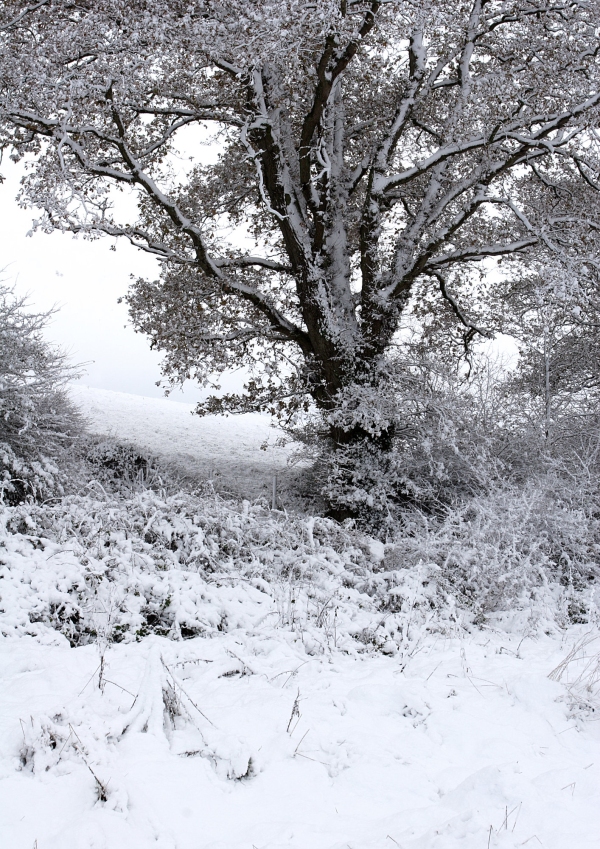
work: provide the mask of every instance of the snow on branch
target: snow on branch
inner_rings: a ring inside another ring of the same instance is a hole
[[[72,14],[66,4],[16,0],[12,18],[25,23],[0,30],[0,145],[17,157],[36,157],[21,198],[47,211],[48,226],[120,236],[162,260],[161,281],[141,288],[135,319],[180,369],[178,333],[198,358],[225,368],[250,356],[245,329],[261,328],[252,356],[271,370],[285,353],[305,365],[313,401],[328,410],[346,384],[366,379],[391,346],[400,322],[422,280],[491,257],[509,256],[541,264],[550,255],[572,267],[596,268],[600,262],[600,237],[585,220],[594,221],[598,175],[595,128],[600,120],[599,0],[504,4],[493,0],[454,4],[441,0],[412,4],[403,0],[302,3],[291,0],[235,0],[202,6],[202,14],[185,16],[161,0],[124,6],[121,0],[100,0]],[[210,158],[194,144],[180,153],[174,145],[206,122],[214,129]],[[135,193],[139,220],[121,219],[110,195],[111,185]],[[461,325],[468,321],[460,275],[454,274],[452,293],[441,291]],[[199,314],[175,321],[183,288]],[[414,309],[436,309],[426,300]],[[180,166],[182,152],[192,164]]]

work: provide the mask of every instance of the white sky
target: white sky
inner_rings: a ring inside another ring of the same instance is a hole
[[[0,169],[6,181],[0,185],[0,231],[3,235],[0,260],[4,281],[15,285],[19,294],[29,294],[32,309],[43,311],[55,306],[60,307],[47,330],[47,337],[67,351],[74,363],[85,363],[85,374],[80,382],[94,387],[162,398],[162,391],[155,384],[160,378],[160,354],[150,350],[147,339],[135,333],[128,324],[127,306],[116,301],[127,292],[131,275],[157,277],[158,266],[154,258],[134,248],[123,240],[103,239],[93,242],[58,233],[50,235],[39,233],[27,236],[37,211],[20,209],[15,201],[21,170],[5,159]],[[183,393],[173,392],[172,399],[193,403],[205,394],[191,383]],[[116,244],[116,251],[111,251],[111,244]]]

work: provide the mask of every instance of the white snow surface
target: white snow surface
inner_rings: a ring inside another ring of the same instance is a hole
[[[474,849],[539,845],[552,849],[596,849],[600,824],[600,741],[597,725],[578,714],[564,685],[547,677],[565,655],[575,634],[562,641],[546,637],[525,641],[503,634],[479,631],[468,638],[431,639],[402,671],[397,659],[378,656],[359,659],[338,654],[308,657],[301,642],[288,632],[266,636],[238,633],[178,643],[152,636],[138,644],[112,646],[105,654],[103,692],[98,687],[99,648],[44,645],[29,638],[5,641],[1,653],[2,770],[0,828],[3,846],[22,849],[77,849],[284,849],[384,849],[396,845],[409,849]],[[173,722],[165,717],[163,690],[181,705]],[[106,800],[98,800],[100,783]]]
[[[248,498],[270,495],[273,475],[285,476],[293,446],[282,447],[276,443],[284,434],[273,427],[269,415],[247,414],[239,416],[212,416],[200,417],[192,415],[195,405],[75,385],[70,388],[74,400],[81,408],[93,432],[133,444],[171,463],[191,478],[212,479],[218,491],[229,491]]]
[[[359,551],[343,540],[334,551],[335,527],[309,519],[290,519],[273,554],[264,542],[278,527],[263,508],[214,506],[215,516],[193,515],[188,503],[140,493],[129,525],[117,506],[75,500],[62,509],[62,537],[43,538],[39,517],[22,509],[20,530],[0,531],[0,782],[0,846],[21,849],[389,849],[506,849],[541,846],[547,849],[597,849],[600,835],[600,635],[592,624],[554,627],[522,610],[492,618],[479,629],[453,615],[433,621],[434,582],[428,569],[384,571],[387,547],[367,538]],[[192,451],[188,437],[175,434],[179,405],[135,400],[92,391],[88,396],[114,428],[167,449],[163,434],[170,433],[175,450]],[[135,628],[143,605],[153,602],[164,616],[175,607],[169,638],[127,631],[128,642],[108,643],[112,611],[119,609],[122,623]],[[75,648],[49,623],[63,610],[76,621],[96,621],[96,638]],[[257,433],[242,436],[247,470],[264,462]],[[219,445],[217,428],[212,434],[216,458],[227,456],[236,440],[229,431]],[[181,640],[180,625],[198,628],[203,635]],[[377,592],[387,602],[396,613],[378,613]],[[286,539],[305,539],[287,553]],[[268,568],[281,577],[268,584]],[[368,631],[374,643],[355,639]],[[206,442],[202,463],[212,461]]]

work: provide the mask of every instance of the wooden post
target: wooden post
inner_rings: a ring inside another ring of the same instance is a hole
[[[272,481],[272,510],[277,510],[277,475],[274,475]]]

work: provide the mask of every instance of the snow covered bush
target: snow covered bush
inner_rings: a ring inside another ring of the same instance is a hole
[[[89,495],[71,495],[51,505],[24,504],[3,510],[0,523],[1,634],[31,634],[46,640],[60,633],[73,645],[137,641],[152,633],[175,640],[228,632],[290,631],[310,655],[336,648],[351,653],[375,650],[390,654],[410,655],[429,631],[448,633],[470,624],[492,621],[500,614],[521,611],[521,620],[555,628],[571,621],[590,622],[594,615],[593,585],[597,577],[599,516],[565,501],[557,506],[548,490],[504,491],[468,502],[437,518],[412,510],[393,541],[385,544],[330,519],[289,516],[257,504],[229,502],[213,494],[163,493],[142,487],[108,494],[92,483]]]
[[[69,496],[52,505],[23,505],[4,509],[0,531],[0,571],[2,591],[1,632],[43,636],[57,630],[74,646],[99,639],[106,642],[135,641],[151,633],[178,640],[226,631],[284,629],[294,632],[309,654],[335,647],[353,652],[376,648],[391,653],[409,650],[428,629],[453,628],[457,624],[455,607],[438,587],[431,567],[408,571],[401,568],[387,569],[384,545],[328,519],[289,517],[258,504],[227,502],[214,494],[194,495],[183,493],[168,496],[141,487],[135,492],[107,495],[97,486],[98,495]]]
[[[125,444],[109,438],[101,438],[96,440],[92,439],[87,442],[85,453],[85,459],[88,468],[88,472],[92,474],[95,480],[108,484],[113,488],[126,487],[137,484],[154,487],[163,483],[163,477],[167,477],[167,471],[163,468],[159,469],[158,461],[147,452],[129,444]]]
[[[75,370],[68,365],[65,355],[51,346],[42,336],[51,313],[32,313],[27,310],[25,299],[17,297],[9,287],[0,284],[0,500],[10,504],[17,504],[29,498],[39,499],[62,493],[72,448],[83,431],[82,418],[66,393],[66,383],[75,376]]]
[[[437,570],[438,582],[453,596],[460,608],[472,610],[476,621],[483,621],[491,614],[532,606],[539,609],[548,603],[552,609],[550,616],[566,621],[587,622],[596,615],[595,589],[600,578],[600,499],[597,492],[586,492],[577,485],[568,487],[563,479],[549,474],[531,480],[524,486],[504,485],[450,508],[441,516],[432,516],[416,510],[406,512],[388,556],[408,569],[416,568],[422,563],[429,563]]]
[[[363,526],[391,541],[385,561],[417,571],[430,566],[436,586],[479,621],[516,607],[542,609],[542,596],[558,619],[585,622],[595,615],[594,589],[600,576],[600,455],[597,437],[548,449],[538,430],[519,408],[520,400],[509,393],[511,374],[494,371],[483,358],[469,381],[462,379],[457,370],[434,359],[396,359],[393,381],[367,392],[362,386],[349,393],[333,415],[341,433],[337,447],[321,447],[319,470],[326,500]],[[367,431],[370,439],[355,438],[356,432]]]
[[[462,379],[457,366],[444,364],[432,358],[407,360],[399,357],[387,364],[386,370],[371,388],[357,385],[348,388],[338,400],[335,411],[325,416],[326,424],[320,428],[318,416],[301,431],[293,431],[296,438],[315,442],[317,467],[321,469],[323,494],[338,517],[352,517],[368,528],[392,532],[406,507],[416,504],[427,510],[436,510],[483,492],[502,477],[507,466],[506,449],[507,434],[493,428],[471,385]],[[337,442],[333,444],[324,438],[331,429],[337,431]]]

